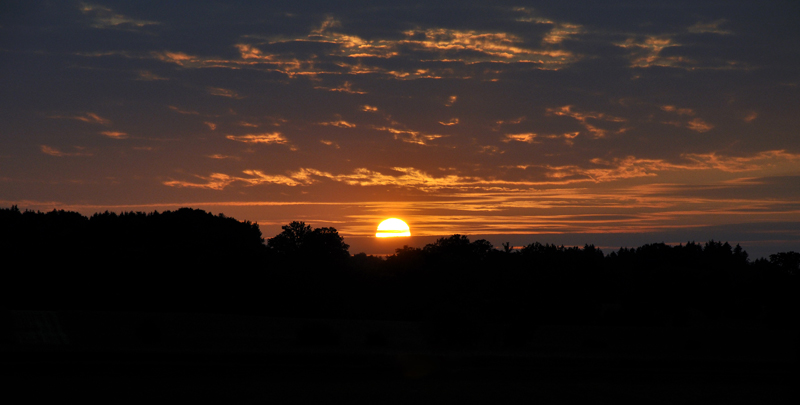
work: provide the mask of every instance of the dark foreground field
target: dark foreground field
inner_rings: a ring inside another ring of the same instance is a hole
[[[295,319],[229,315],[88,312],[82,311],[5,311],[2,318],[0,356],[4,375],[4,395],[22,394],[31,403],[44,399],[79,400],[84,402],[129,403],[179,401],[227,403],[320,403],[339,402],[372,403],[511,402],[544,403],[655,403],[710,404],[791,403],[797,379],[797,333],[723,321],[700,328],[637,328],[586,326],[509,325],[465,322],[433,323],[350,320]]]

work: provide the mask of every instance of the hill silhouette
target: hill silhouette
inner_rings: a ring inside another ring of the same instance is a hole
[[[387,258],[348,253],[349,247],[334,228],[315,228],[298,221],[284,226],[281,233],[265,241],[256,224],[189,208],[161,212],[98,213],[88,217],[69,211],[34,212],[13,207],[0,210],[0,253],[3,257],[2,304],[5,309],[170,311],[255,314],[275,316],[429,321],[447,326],[475,322],[503,322],[524,332],[530,325],[553,324],[640,326],[680,326],[704,324],[721,319],[734,319],[779,329],[797,329],[799,252],[781,252],[752,262],[741,247],[718,241],[672,245],[656,243],[605,253],[593,246],[567,247],[535,242],[515,251],[505,244],[500,250],[485,240],[470,241],[464,234],[447,236],[421,248],[404,246]],[[453,326],[452,338],[457,339],[457,326]]]

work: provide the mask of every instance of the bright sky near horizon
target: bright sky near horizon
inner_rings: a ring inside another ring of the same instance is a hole
[[[383,218],[403,218],[417,236],[430,238],[457,233],[520,245],[533,242],[575,244],[594,243],[606,249],[647,243],[722,240],[740,244],[755,257],[800,248],[800,31],[798,2],[737,0],[721,2],[674,1],[462,2],[243,2],[11,1],[0,3],[0,205],[42,210],[67,209],[81,212],[165,210],[188,206],[259,223],[266,238],[280,233],[280,226],[299,219],[315,227],[335,226],[351,246],[351,252],[391,253],[394,247],[369,242]]]

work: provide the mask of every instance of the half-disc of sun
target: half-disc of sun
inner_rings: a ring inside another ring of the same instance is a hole
[[[376,237],[380,238],[393,237],[406,237],[410,236],[410,230],[408,225],[403,221],[399,219],[395,218],[390,218],[380,223],[377,229]]]

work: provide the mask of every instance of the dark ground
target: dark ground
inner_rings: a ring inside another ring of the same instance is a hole
[[[1,324],[0,363],[3,373],[4,396],[24,398],[31,404],[50,399],[111,403],[171,402],[260,403],[423,403],[462,402],[485,403],[604,403],[711,404],[793,403],[797,378],[797,333],[722,322],[703,328],[636,328],[577,326],[544,326],[457,323],[441,324],[406,322],[294,319],[231,315],[123,313],[70,311],[4,311]]]

